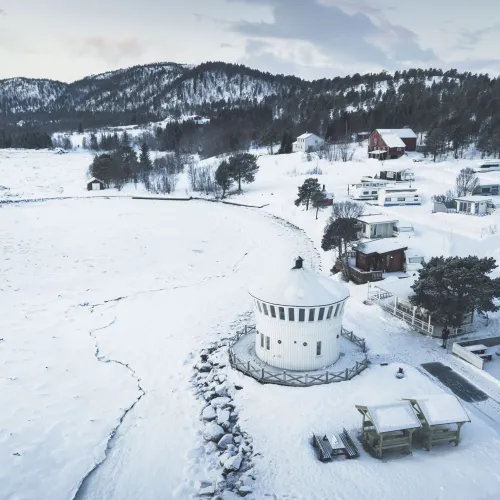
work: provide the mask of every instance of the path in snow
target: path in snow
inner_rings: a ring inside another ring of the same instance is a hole
[[[421,366],[440,381],[456,395],[463,400],[470,403],[485,401],[489,397],[485,393],[451,368],[439,362],[423,363]]]

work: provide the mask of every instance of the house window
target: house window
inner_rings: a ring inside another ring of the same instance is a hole
[[[329,320],[331,318],[333,310],[333,306],[329,306],[327,314],[327,318],[325,319]]]
[[[372,195],[376,195],[379,193],[376,191],[372,191]]]
[[[317,342],[316,351],[316,355],[319,356],[321,355],[321,351],[322,345],[321,341],[319,341]]]
[[[272,317],[275,318],[276,318],[276,311],[274,306],[272,305],[268,306],[270,307],[270,312]]]
[[[341,306],[340,302],[336,307],[334,316],[337,317],[339,310]]]
[[[403,201],[404,203],[405,199],[404,197],[400,197],[396,199],[398,200],[396,201]]]
[[[393,200],[391,198],[387,198],[386,196],[385,200],[386,202],[390,202]]]
[[[270,350],[270,337],[268,336],[266,336],[266,349],[269,350]]]
[[[259,311],[260,312],[262,312],[261,306],[259,301],[256,301]]]
[[[319,309],[318,321],[322,321],[324,317],[325,308],[323,307]]]
[[[268,311],[267,306],[265,303],[262,303],[263,310],[265,315],[268,315]]]
[[[299,309],[299,322],[301,322],[305,321],[305,309]]]
[[[261,344],[261,348],[264,348],[264,334],[261,333],[260,336]]]
[[[369,191],[363,191],[363,195],[369,195]]]
[[[281,320],[285,320],[285,311],[283,307],[279,307],[279,319]]]
[[[294,308],[289,308],[288,311],[289,321],[295,321],[294,316]]]
[[[315,318],[315,310],[316,309],[312,308],[310,309],[309,310],[309,318],[308,318],[310,322],[313,322]]]

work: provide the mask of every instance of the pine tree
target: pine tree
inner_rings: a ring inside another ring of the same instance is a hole
[[[321,187],[317,179],[313,178],[309,178],[304,181],[303,185],[298,188],[298,197],[294,202],[297,207],[301,205],[305,205],[307,211],[311,202],[315,196],[317,197],[321,196]]]
[[[93,133],[91,133],[90,138],[90,144],[89,146],[92,151],[97,151],[99,150],[99,146],[97,138],[95,134]]]
[[[234,180],[231,177],[231,172],[229,164],[225,159],[220,164],[215,173],[215,180],[222,190],[222,198],[224,198],[226,193],[230,188]]]
[[[289,154],[293,152],[293,138],[291,134],[287,131],[286,130],[283,134],[281,142],[280,149],[278,150],[278,154]]]
[[[148,171],[152,169],[153,165],[150,156],[150,152],[148,147],[146,143],[143,143],[141,147],[141,151],[139,157],[139,165],[142,171]]]
[[[419,272],[419,277],[412,287],[415,293],[410,299],[414,305],[425,308],[431,315],[435,321],[455,328],[462,325],[466,316],[475,312],[497,312],[500,308],[495,302],[495,299],[500,297],[500,278],[491,279],[488,275],[497,267],[496,262],[492,257],[479,259],[476,255],[463,258],[457,257],[433,257]]]
[[[79,134],[83,134],[84,132],[83,125],[81,121],[78,126],[78,132]]]
[[[248,153],[241,153],[243,154],[238,154],[231,157],[228,162],[231,175],[231,179],[238,183],[238,191],[241,191],[241,186],[242,182],[251,183],[255,181],[255,175],[259,169],[256,156]]]

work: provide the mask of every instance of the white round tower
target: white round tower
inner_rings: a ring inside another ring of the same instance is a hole
[[[341,283],[319,275],[303,267],[303,259],[298,256],[294,267],[279,276],[266,279],[264,283],[251,289],[249,294],[253,297],[257,331],[255,347],[257,356],[264,362],[281,369],[302,371],[319,369],[335,363],[340,355],[340,341],[342,322],[345,304],[350,295],[347,287]]]

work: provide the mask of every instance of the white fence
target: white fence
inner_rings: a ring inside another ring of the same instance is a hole
[[[431,323],[430,320],[424,321],[416,316],[417,308],[418,307],[412,306],[412,312],[411,314],[397,307],[398,303],[387,303],[382,300],[392,297],[391,293],[381,291],[379,288],[378,291],[371,291],[369,294],[368,301],[378,304],[383,309],[407,323],[408,325],[417,330],[428,335],[432,336],[434,332],[434,327]]]
[[[452,353],[470,363],[478,368],[483,369],[484,364],[484,360],[479,356],[471,352],[456,342],[454,342],[452,348]]]

